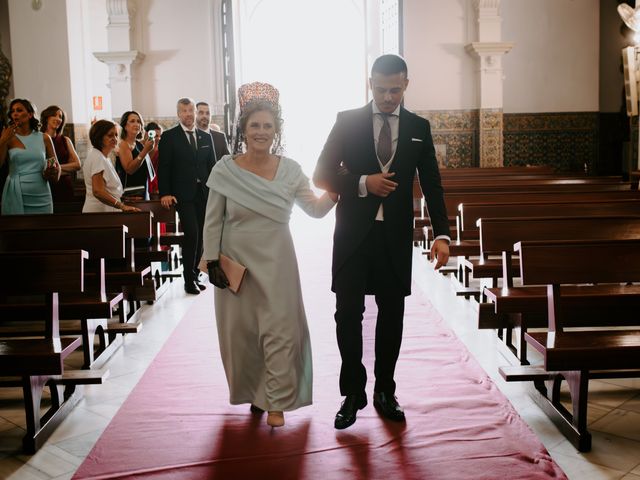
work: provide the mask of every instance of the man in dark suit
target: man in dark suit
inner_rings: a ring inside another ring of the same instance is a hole
[[[211,116],[209,104],[205,102],[201,101],[196,104],[196,126],[203,132],[208,133],[212,136],[216,159],[217,160],[221,158],[225,155],[230,154],[227,141],[226,135],[219,131],[214,130],[210,128],[211,122]]]
[[[195,102],[189,98],[181,98],[177,104],[178,125],[164,132],[159,143],[159,166],[158,170],[159,190],[162,205],[167,208],[175,204],[184,233],[184,242],[182,246],[184,286],[186,292],[190,294],[198,294],[207,287],[198,281],[198,267],[203,247],[202,234],[208,191],[206,184],[209,174],[217,159],[214,150],[211,136],[195,128]]]
[[[401,57],[394,55],[383,55],[374,62],[370,79],[373,101],[364,107],[340,113],[321,153],[314,175],[314,182],[318,187],[340,194],[336,212],[332,268],[332,290],[336,295],[336,311],[335,316],[338,346],[341,354],[340,391],[345,398],[335,418],[335,429],[347,428],[355,422],[357,411],[368,405],[365,390],[367,376],[362,361],[362,324],[365,294],[374,295],[378,308],[376,328],[374,405],[381,415],[395,421],[405,421],[404,411],[396,400],[394,374],[402,338],[404,298],[411,293],[413,206],[412,190],[416,171],[426,200],[436,239],[431,250],[431,258],[436,260],[436,269],[447,263],[449,254],[449,226],[429,122],[403,108],[401,103],[408,84],[407,65]]]

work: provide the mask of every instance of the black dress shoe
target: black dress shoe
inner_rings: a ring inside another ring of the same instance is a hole
[[[357,411],[363,409],[367,404],[366,396],[354,395],[347,395],[335,417],[334,426],[337,429],[343,429],[347,428],[355,423],[357,414]]]
[[[374,392],[373,399],[374,406],[382,416],[390,420],[398,422],[405,422],[405,415],[401,406],[399,405],[395,396],[381,392]]]
[[[197,280],[194,282],[197,288],[202,291],[206,289],[207,288],[205,284],[202,283]]]
[[[186,293],[196,295],[200,294],[200,289],[196,286],[195,282],[191,281],[192,282],[185,282],[185,284],[184,289]]]
[[[251,413],[256,414],[263,414],[264,412],[264,410],[251,403],[250,408]]]

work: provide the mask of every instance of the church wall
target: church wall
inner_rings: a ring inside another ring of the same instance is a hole
[[[597,158],[599,91],[599,0],[583,0],[578,7],[574,0],[509,0],[500,2],[502,41],[515,43],[513,49],[503,57],[504,163],[508,165],[549,163],[566,170],[576,170],[593,165]],[[406,98],[406,106],[431,121],[438,159],[442,166],[478,166],[479,108],[479,61],[464,49],[465,45],[477,40],[476,0],[405,0],[403,4],[405,23],[405,55],[409,63],[411,82]]]

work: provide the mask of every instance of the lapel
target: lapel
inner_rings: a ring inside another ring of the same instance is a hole
[[[407,110],[401,106],[399,113],[399,125],[398,142],[397,142],[395,155],[389,171],[391,172],[396,171],[400,161],[410,142],[410,119]]]
[[[196,135],[197,148],[197,152],[205,145],[209,142],[206,141],[206,135],[203,131],[196,127],[195,129]],[[197,153],[196,156],[197,158]]]
[[[357,123],[359,130],[354,138],[361,139],[360,143],[363,160],[367,171],[380,171],[380,167],[377,159],[377,155],[375,149],[375,144],[373,130],[373,117],[372,102],[371,102],[361,109],[361,119]]]
[[[193,151],[189,142],[188,138],[188,134],[183,129],[181,124],[178,124],[177,129],[177,133],[179,138],[178,142],[182,145],[183,149],[190,153],[191,157],[195,160],[196,156]],[[194,126],[197,144],[199,144],[198,135],[198,129]]]

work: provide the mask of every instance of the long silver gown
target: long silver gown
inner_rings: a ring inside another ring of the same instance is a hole
[[[204,228],[204,260],[217,259],[220,252],[247,267],[247,273],[239,293],[235,294],[228,289],[215,289],[215,311],[221,355],[229,387],[231,404],[251,403],[265,410],[290,411],[312,403],[312,361],[310,340],[302,296],[296,255],[289,227],[289,221],[294,202],[312,217],[323,217],[335,204],[326,193],[318,199],[309,187],[309,180],[294,160],[282,156],[274,180],[268,180],[239,167],[232,156],[226,155],[212,169],[207,185],[210,189]]]

